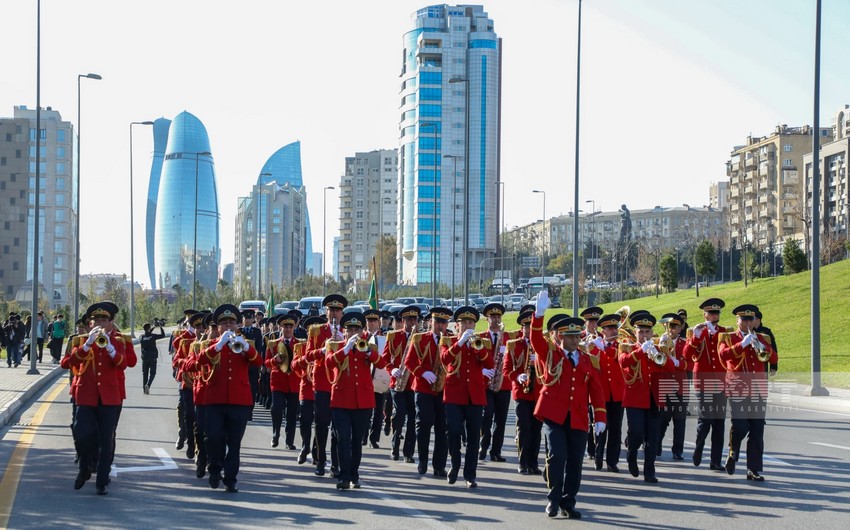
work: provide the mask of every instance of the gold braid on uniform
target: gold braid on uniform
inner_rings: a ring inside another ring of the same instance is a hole
[[[544,377],[540,380],[545,387],[549,387],[559,382],[562,375],[563,365],[565,358],[560,347],[550,343],[547,355],[547,362],[543,365],[544,371]],[[553,367],[553,352],[558,352],[560,359]],[[545,383],[546,376],[549,376],[549,381]]]
[[[642,374],[642,364],[640,360],[635,356],[634,351],[630,351],[630,346],[633,347],[634,345],[625,342],[619,345],[620,352],[624,352],[629,353],[635,359],[635,363],[632,367],[634,374],[630,379],[625,379],[625,372],[624,375],[625,382],[627,386],[632,386],[635,382],[639,380],[643,381]]]
[[[446,373],[447,378],[453,375],[460,375],[458,374],[460,367],[461,361],[461,357],[460,353],[455,355],[453,360],[447,365],[445,365]],[[452,337],[443,336],[441,338],[440,345],[449,348],[452,346]],[[442,362],[442,359],[439,360]]]

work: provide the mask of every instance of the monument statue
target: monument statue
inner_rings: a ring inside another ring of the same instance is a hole
[[[620,210],[621,214],[619,244],[621,245],[625,245],[631,240],[632,232],[632,224],[629,210],[625,204],[622,204]]]

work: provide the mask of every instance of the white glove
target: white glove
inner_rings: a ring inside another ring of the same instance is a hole
[[[391,372],[391,374],[395,379],[399,379],[401,377],[402,373],[402,371],[398,368],[393,368]]]
[[[88,351],[88,349],[95,341],[97,337],[101,331],[101,327],[94,327],[90,332],[87,340],[85,344],[86,347],[85,350]]]
[[[536,354],[532,353],[530,355],[529,361],[532,362],[536,362]]]
[[[755,336],[751,333],[747,333],[744,337],[740,344],[741,344],[742,347],[746,347],[750,345],[753,341]]]
[[[592,343],[596,348],[600,350],[604,350],[605,349],[605,345],[604,341],[602,337],[598,337],[592,341]]]
[[[196,334],[196,331],[194,327],[190,326],[188,326],[187,329],[190,333],[195,334]]]
[[[714,323],[708,322],[707,321],[707,326],[710,335],[714,335],[717,331],[717,327]]]
[[[545,311],[550,305],[550,303],[548,295],[548,291],[543,290],[539,292],[535,307],[535,316],[539,318],[544,316]]]
[[[598,437],[602,432],[604,432],[606,428],[606,423],[604,422],[596,422],[595,427],[595,432]]]
[[[458,342],[459,345],[462,346],[466,344],[474,334],[474,330],[471,329],[467,329],[469,330],[464,331],[462,335]]]
[[[654,348],[654,343],[650,340],[641,344],[641,348],[644,353],[648,353],[653,352]]]
[[[499,353],[501,354],[505,354],[506,350],[506,345],[505,347],[504,345],[500,347]]]
[[[234,336],[234,337],[231,341],[231,343],[240,343],[243,347],[243,351],[247,351],[249,347],[249,345],[246,339],[242,336]]]
[[[355,344],[358,339],[358,335],[353,335],[355,336],[350,337],[343,349],[343,354],[348,355],[352,349],[353,349]]]
[[[482,369],[482,374],[489,379],[493,378],[495,374],[495,369]]]
[[[110,358],[114,359],[116,354],[116,350],[113,345],[109,343],[106,348],[108,355],[109,353]]]
[[[228,330],[221,334],[220,339],[219,337],[219,342],[225,344],[229,342],[235,335],[232,331]]]
[[[674,358],[672,358],[673,364],[674,362],[674,367],[678,368],[680,364],[680,361],[678,359]]]
[[[693,334],[695,338],[699,339],[702,335],[703,331],[705,328],[705,323],[703,323],[696,325],[693,329]]]
[[[665,342],[670,339],[669,335],[666,333],[665,333],[659,338],[660,342]]]
[[[518,383],[522,384],[523,385],[527,382],[529,378],[527,373],[521,373],[517,378]]]
[[[432,372],[430,371],[426,371],[422,374],[422,378],[426,380],[429,384],[433,384],[437,379],[436,375]]]

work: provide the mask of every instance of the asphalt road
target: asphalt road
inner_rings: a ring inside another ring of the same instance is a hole
[[[575,524],[635,528],[845,528],[850,510],[850,492],[846,486],[850,470],[850,415],[775,408],[769,412],[766,439],[765,483],[746,482],[743,460],[735,477],[695,467],[689,462],[696,422],[688,418],[685,462],[672,462],[668,445],[658,464],[658,484],[650,485],[627,474],[624,461],[619,475],[595,471],[587,460],[577,507],[585,515],[581,521],[547,518],[544,512],[546,489],[540,477],[517,475],[511,414],[505,448],[508,463],[480,463],[477,490],[465,489],[462,481],[452,486],[429,475],[418,476],[415,465],[390,461],[387,440],[382,438],[381,449],[365,449],[361,473],[363,489],[337,493],[334,478],[314,478],[310,464],[296,465],[296,451],[270,447],[271,430],[269,413],[258,407],[243,442],[238,494],[209,489],[206,479],[195,479],[193,464],[176,448],[176,386],[170,375],[170,357],[160,358],[159,373],[149,396],[142,393],[141,365],[127,371],[127,396],[120,421],[115,462],[117,472],[105,497],[96,496],[93,479],[80,491],[72,490],[76,471],[70,428],[71,409],[67,397],[67,378],[60,378],[24,409],[18,422],[0,431],[0,463],[9,476],[11,453],[27,450],[18,483],[3,482],[15,492],[8,528],[237,528],[310,526],[318,528],[357,525],[370,528],[544,528]]]

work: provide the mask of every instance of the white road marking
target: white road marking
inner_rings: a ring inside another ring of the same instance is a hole
[[[137,472],[171,470],[179,469],[177,465],[164,448],[152,448],[153,452],[155,453],[162,463],[161,465],[145,466],[137,466],[121,468],[113,464],[110,476],[117,477],[118,473]]]
[[[811,444],[826,447],[845,450],[850,451],[850,447],[831,444],[827,443],[815,442],[808,442]]]
[[[369,487],[365,482],[361,481],[364,490],[384,501],[387,506],[392,506],[403,511],[416,520],[414,525],[424,524],[432,528],[441,529],[451,529],[452,527],[441,522],[392,496],[392,494],[379,488]]]
[[[777,464],[781,465],[790,466],[790,464],[778,458],[765,454],[763,454],[763,461]],[[740,458],[746,459],[746,451],[742,449],[741,451]],[[694,442],[686,441],[685,444],[692,446],[696,445]]]

